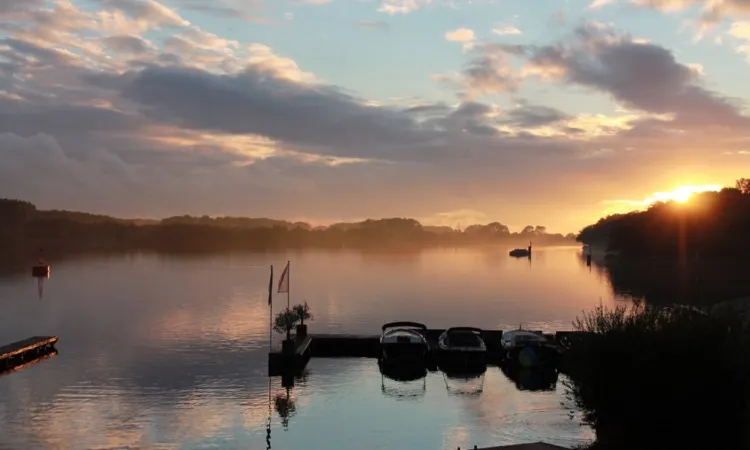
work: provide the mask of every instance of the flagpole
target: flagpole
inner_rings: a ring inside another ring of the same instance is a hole
[[[273,306],[272,302],[273,282],[273,265],[271,265],[270,268],[269,293],[269,300],[268,298],[269,306],[269,353],[272,349],[273,324]]]
[[[288,261],[287,268],[288,266],[287,279],[287,301],[288,303],[287,308],[289,311],[290,307],[290,276],[291,270],[290,265],[290,261]]]

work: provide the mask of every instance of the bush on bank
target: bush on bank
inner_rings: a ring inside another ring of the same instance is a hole
[[[743,331],[739,320],[711,317],[702,312],[682,307],[658,308],[637,305],[632,307],[619,306],[614,309],[599,307],[578,318],[574,324],[577,330],[595,333],[572,347],[566,359],[570,380],[567,384],[569,394],[583,414],[585,422],[596,430],[597,440],[591,449],[732,449],[749,448],[750,433],[744,430],[750,422],[746,406],[750,384],[750,347],[747,334]]]

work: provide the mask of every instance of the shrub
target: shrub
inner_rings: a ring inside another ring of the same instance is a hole
[[[281,334],[286,333],[287,339],[291,339],[291,331],[295,326],[299,319],[297,315],[294,311],[287,308],[276,315],[274,323],[274,330]]]
[[[310,311],[310,308],[305,300],[304,304],[299,304],[295,305],[292,309],[294,313],[295,313],[301,324],[305,324],[305,320],[312,320],[313,316]]]
[[[574,322],[575,329],[594,333],[591,337],[572,345],[567,357],[570,380],[566,383],[570,394],[583,413],[585,421],[595,429],[597,436],[596,449],[661,449],[668,448],[691,449],[742,448],[746,391],[748,387],[748,345],[739,325],[733,321],[713,318],[701,312],[686,308],[656,308],[638,305],[631,307],[619,306],[612,310],[600,306]]]

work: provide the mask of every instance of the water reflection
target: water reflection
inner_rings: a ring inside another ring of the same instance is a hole
[[[551,367],[545,368],[536,368],[534,369],[524,368],[514,365],[502,365],[501,370],[506,377],[513,382],[518,390],[523,391],[555,391],[557,386],[558,374],[557,370]]]
[[[427,387],[426,376],[415,380],[394,380],[385,376],[382,376],[381,381],[381,391],[385,396],[397,399],[398,400],[411,400],[425,396]]]
[[[50,259],[55,265],[54,286],[44,296],[55,301],[38,302],[28,280],[28,264],[21,276],[0,277],[0,343],[10,342],[34,335],[60,335],[61,355],[0,378],[0,419],[4,423],[2,443],[12,448],[255,448],[264,439],[278,450],[304,448],[313,434],[322,449],[348,450],[353,442],[368,442],[368,449],[411,448],[442,448],[446,444],[485,446],[543,440],[570,447],[588,441],[592,432],[569,421],[559,406],[562,391],[520,392],[497,368],[490,368],[480,379],[443,379],[442,373],[420,373],[421,378],[404,385],[383,376],[372,359],[312,359],[308,376],[298,376],[287,393],[284,380],[267,377],[268,327],[267,266],[295,259],[295,290],[306,297],[315,315],[310,332],[378,333],[382,323],[409,317],[435,328],[467,323],[487,329],[500,328],[502,323],[536,323],[540,329],[567,325],[577,313],[607,298],[607,288],[578,267],[574,251],[549,251],[540,265],[510,259],[492,266],[486,263],[496,255],[477,249],[423,251],[417,261],[407,258],[398,263],[351,252],[277,253],[209,256],[185,259],[144,254],[61,260]],[[398,403],[383,393],[382,386],[420,394]],[[450,395],[450,390],[479,391],[481,395]]]
[[[609,285],[614,295],[621,298],[643,300],[648,304],[661,305],[684,304],[696,306],[705,306],[721,301],[750,296],[750,279],[747,275],[750,265],[745,262],[722,260],[705,260],[695,259],[679,261],[655,259],[619,260],[594,253],[592,260],[592,268],[597,277]],[[585,251],[579,251],[578,256],[579,264],[586,264],[587,258]]]
[[[442,372],[443,377],[448,393],[452,395],[479,395],[483,392],[486,369],[484,371],[464,372]]]
[[[271,450],[271,437],[272,415],[272,379],[270,376],[268,379],[268,418],[266,424],[266,441],[267,445],[266,450]]]
[[[14,365],[0,370],[0,376],[8,375],[16,371],[22,370],[28,367],[46,360],[58,355],[58,350],[53,349],[49,351],[40,355],[34,359],[25,361],[21,364]]]
[[[285,393],[276,394],[275,399],[275,410],[281,418],[281,422],[285,430],[289,428],[289,418],[296,413],[296,401],[290,396],[291,388],[286,386]]]

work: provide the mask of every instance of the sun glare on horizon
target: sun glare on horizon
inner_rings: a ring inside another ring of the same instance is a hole
[[[624,210],[642,209],[646,208],[658,202],[663,202],[674,201],[681,204],[687,204],[694,194],[705,192],[718,192],[724,187],[716,184],[709,184],[707,185],[685,185],[679,186],[671,190],[662,192],[654,192],[649,196],[641,200],[617,200],[604,202],[611,204],[620,205],[623,207],[616,207],[617,211],[609,211],[610,213],[617,212],[627,212]]]
[[[651,196],[643,200],[645,206],[647,206],[660,201],[674,201],[680,203],[687,203],[694,194],[704,192],[719,192],[723,187],[719,185],[684,185],[667,192],[656,192]]]

